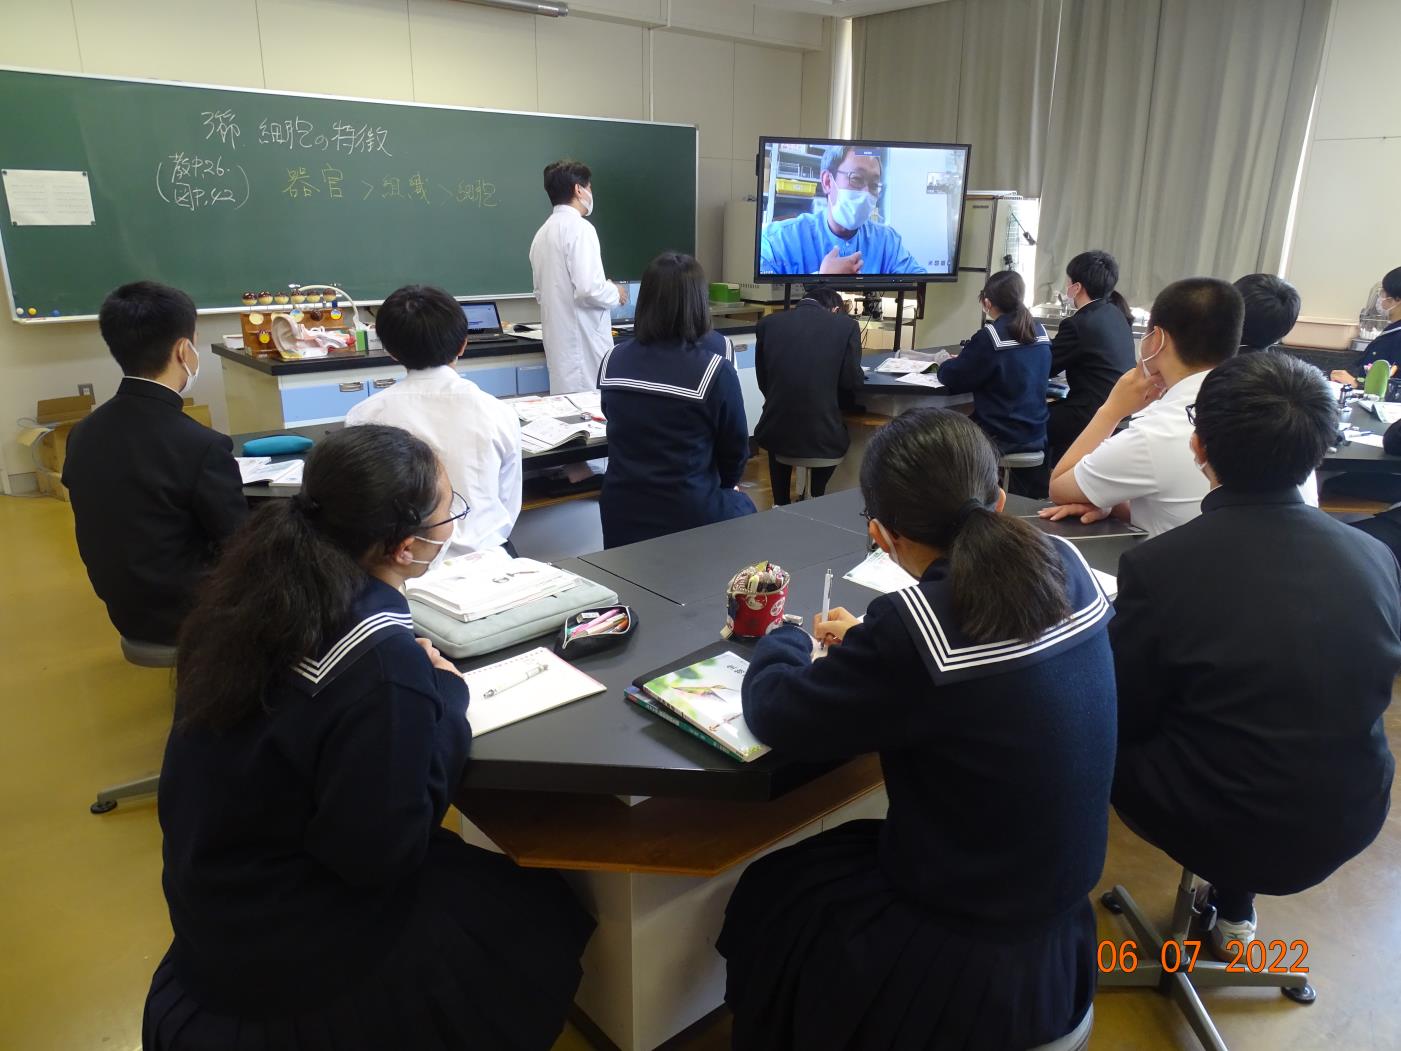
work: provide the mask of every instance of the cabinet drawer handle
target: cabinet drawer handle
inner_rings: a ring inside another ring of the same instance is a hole
[[[339,390],[342,392],[350,393],[364,390],[364,382],[344,382],[339,384]]]
[[[392,386],[398,381],[392,377],[386,377],[373,380],[373,386],[377,389],[384,389]]]

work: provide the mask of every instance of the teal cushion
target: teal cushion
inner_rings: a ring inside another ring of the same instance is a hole
[[[250,440],[243,444],[242,454],[249,456],[271,456],[300,453],[310,449],[314,444],[312,439],[302,436],[290,434],[268,436]]]

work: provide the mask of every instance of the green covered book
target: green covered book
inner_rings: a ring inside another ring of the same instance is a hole
[[[644,695],[661,709],[657,714],[675,716],[726,753],[743,762],[750,762],[768,753],[770,749],[753,735],[744,721],[741,694],[743,680],[749,662],[730,650],[636,683]]]

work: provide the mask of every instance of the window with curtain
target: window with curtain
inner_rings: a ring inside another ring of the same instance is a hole
[[[1232,279],[1248,272],[1277,270],[1332,0],[948,0],[923,7],[856,20],[853,38],[854,115],[857,136],[954,139],[973,143],[972,189],[1010,189],[1041,198],[1036,298],[1045,299],[1061,280],[1066,260],[1085,248],[1106,248],[1121,260],[1121,292],[1142,306],[1164,285],[1183,276],[1205,274]]]

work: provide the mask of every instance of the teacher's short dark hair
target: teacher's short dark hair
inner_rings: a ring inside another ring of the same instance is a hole
[[[170,362],[175,343],[182,338],[194,339],[196,329],[197,309],[190,296],[176,288],[150,281],[139,281],[120,286],[108,295],[99,310],[99,330],[113,357],[126,375],[153,378],[162,373]]]
[[[592,174],[589,167],[582,162],[567,158],[550,163],[545,167],[543,175],[544,189],[553,205],[569,204],[573,200],[576,186],[591,187]]]
[[[1322,461],[1338,430],[1338,405],[1320,370],[1280,350],[1239,355],[1214,368],[1204,379],[1195,403],[1195,429],[1204,447],[1206,458],[1221,484],[1236,490],[1257,492],[1285,489],[1302,484]]]
[[[375,315],[376,331],[385,351],[408,369],[417,370],[449,365],[459,356],[468,333],[469,326],[461,305],[442,289],[424,285],[409,285],[395,290],[381,305]]]
[[[644,344],[676,340],[686,343],[697,343],[712,330],[706,275],[700,263],[692,255],[676,252],[665,252],[653,259],[643,275],[638,292],[634,326],[634,338]]]
[[[1241,343],[1245,349],[1265,349],[1279,342],[1295,326],[1301,307],[1300,295],[1294,286],[1277,275],[1265,273],[1258,273],[1243,276],[1233,284],[1244,301],[1244,319]]]
[[[1241,296],[1231,284],[1215,278],[1196,277],[1176,281],[1165,287],[1155,299],[1150,313],[1149,326],[1161,328],[1171,336],[1182,363],[1195,368],[1218,365],[1234,355],[1240,344],[1243,324],[1244,306]]]

